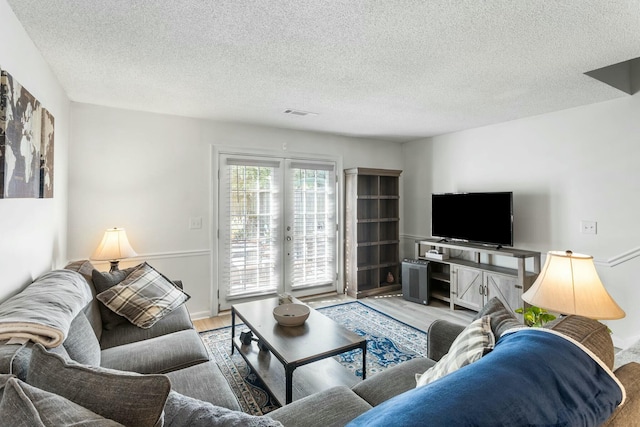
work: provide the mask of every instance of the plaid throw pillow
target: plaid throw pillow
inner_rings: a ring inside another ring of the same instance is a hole
[[[453,342],[448,353],[442,357],[439,361],[422,375],[416,374],[417,387],[428,384],[460,368],[478,360],[493,349],[495,345],[495,338],[491,329],[491,320],[489,316],[484,316],[467,326]]]
[[[114,312],[124,317],[138,327],[147,329],[188,300],[190,296],[178,288],[169,280],[146,263],[142,263],[121,282],[97,295],[97,299]]]

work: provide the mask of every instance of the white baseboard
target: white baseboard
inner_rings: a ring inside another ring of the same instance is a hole
[[[628,348],[639,341],[640,341],[640,335],[633,337],[627,338],[623,338],[619,337],[614,334],[613,333],[612,338],[615,347],[619,348],[623,350]]]
[[[202,311],[198,312],[190,313],[190,317],[192,321],[204,319],[211,317],[211,313],[208,311]]]

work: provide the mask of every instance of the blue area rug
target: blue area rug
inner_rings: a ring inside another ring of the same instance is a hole
[[[318,311],[350,330],[367,338],[367,378],[377,373],[403,362],[418,357],[425,357],[427,349],[427,333],[397,320],[360,302],[350,302],[318,309]],[[259,378],[248,367],[242,357],[236,351],[232,357],[230,351],[231,327],[227,327],[201,333],[200,335],[211,356],[217,363],[238,398],[244,412],[256,415],[265,414],[280,407],[266,389]],[[339,362],[358,377],[362,378],[362,363],[361,350],[355,350],[335,357]],[[238,336],[243,327],[236,327],[236,333]]]

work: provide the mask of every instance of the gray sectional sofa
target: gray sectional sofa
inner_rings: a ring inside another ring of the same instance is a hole
[[[204,414],[215,414],[218,418],[227,420],[227,425],[280,425],[272,420],[248,416],[243,418],[237,399],[215,362],[210,360],[206,350],[190,319],[187,309],[183,304],[147,329],[140,328],[112,313],[107,313],[104,306],[96,300],[95,296],[102,287],[121,281],[132,269],[108,273],[97,272],[88,260],[70,263],[65,269],[77,272],[86,280],[92,294],[91,302],[73,318],[63,343],[47,350],[30,342],[13,344],[0,338],[0,375],[5,374],[4,379],[0,378],[0,398],[10,374],[27,385],[21,383],[22,388],[45,382],[56,391],[65,384],[53,384],[50,378],[37,378],[38,366],[34,366],[34,359],[40,361],[52,352],[59,359],[48,362],[59,366],[64,360],[70,365],[58,368],[66,371],[69,378],[73,378],[73,373],[78,371],[78,365],[96,368],[92,371],[98,378],[90,393],[97,393],[104,381],[104,375],[120,372],[143,374],[147,377],[167,379],[170,385],[161,401],[165,412],[156,425],[194,425],[196,418],[202,419]],[[53,271],[41,280],[66,280],[66,276]],[[67,398],[74,401],[78,400],[72,384],[71,390],[65,389],[60,392],[72,396]],[[93,380],[92,376],[78,381],[83,383]],[[154,386],[162,390],[163,385],[161,381]],[[121,421],[132,420],[125,414]],[[105,407],[114,406],[105,401]],[[39,278],[31,286],[38,285]],[[177,280],[176,285],[181,287],[181,283]],[[116,377],[124,383],[124,378]]]
[[[296,427],[420,425],[431,426],[459,425],[472,426],[510,426],[531,425],[546,426],[569,425],[620,427],[640,426],[640,364],[632,362],[618,368],[613,373],[626,392],[625,403],[616,408],[603,406],[595,409],[601,415],[607,413],[605,422],[592,423],[592,412],[577,415],[579,422],[561,422],[565,413],[571,411],[576,401],[558,401],[550,405],[535,395],[553,394],[553,386],[545,390],[527,389],[527,379],[518,375],[516,388],[523,397],[521,406],[510,408],[520,415],[507,417],[507,421],[499,417],[488,420],[481,418],[487,414],[506,412],[511,400],[508,390],[493,382],[493,372],[499,373],[508,368],[489,362],[490,357],[483,357],[489,366],[489,373],[478,383],[474,382],[480,363],[473,363],[442,380],[420,389],[416,389],[416,375],[425,372],[450,351],[452,344],[466,327],[443,320],[436,320],[429,328],[427,358],[416,358],[388,369],[359,383],[351,389],[344,387],[336,387],[293,402],[270,413],[270,417],[280,421],[283,425]],[[578,316],[567,316],[548,324],[544,328],[564,336],[586,348],[611,370],[614,362],[614,348],[607,327],[599,322]],[[512,313],[505,309],[498,299],[493,299],[477,317],[490,316],[492,332],[498,337],[513,328],[522,327]],[[535,413],[539,407],[545,406],[552,412],[546,416],[556,421],[531,423],[525,410]],[[539,354],[532,354],[536,363],[528,364],[536,376]],[[563,383],[556,378],[548,378],[551,383]],[[459,373],[462,380],[450,380]],[[452,402],[460,410],[451,410]],[[598,395],[594,388],[588,394]],[[482,402],[474,406],[472,402]],[[414,411],[407,417],[406,413]]]
[[[469,380],[478,366],[501,372],[501,367],[490,364],[492,354],[432,384],[416,389],[416,374],[422,374],[444,356],[465,327],[444,321],[434,321],[428,332],[428,358],[417,358],[381,372],[352,387],[335,387],[293,402],[262,417],[254,417],[240,412],[235,396],[215,363],[209,358],[184,306],[180,306],[148,329],[142,329],[114,316],[94,297],[100,290],[122,280],[130,271],[98,273],[88,261],[68,264],[67,269],[87,283],[93,297],[73,318],[63,343],[46,349],[40,344],[12,344],[2,339],[2,304],[0,311],[0,425],[64,425],[81,420],[93,420],[91,425],[180,426],[269,426],[314,427],[343,426],[353,422],[360,425],[399,425],[408,403],[419,418],[425,408],[433,419],[418,418],[418,425],[442,425],[434,419],[446,420],[453,425],[465,411],[439,410],[473,387],[473,392],[500,404],[500,388],[488,382],[479,384]],[[610,336],[602,324],[574,315],[549,325],[550,329],[580,343],[610,368],[613,364],[613,347]],[[637,426],[640,413],[640,364],[631,363],[616,369],[615,374],[626,390],[626,403],[618,408],[607,407],[607,426]],[[489,316],[496,340],[508,329],[518,325],[514,317],[496,300],[478,315]],[[464,381],[457,383],[447,380],[459,374]],[[27,422],[22,421],[35,414],[38,418]],[[395,415],[399,407],[402,414]]]

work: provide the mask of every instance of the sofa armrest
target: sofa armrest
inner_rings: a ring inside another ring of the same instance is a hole
[[[294,401],[287,405],[267,413],[267,417],[280,421],[285,427],[313,427],[344,426],[363,413],[371,409],[369,404],[345,386],[338,386],[318,392]]]
[[[433,322],[430,326],[428,332],[427,357],[435,361],[437,361],[448,352],[451,345],[458,335],[464,330],[465,326],[450,322],[445,320],[440,319]]]
[[[616,369],[614,373],[626,389],[626,400],[624,404],[616,409],[613,415],[602,425],[609,427],[619,427],[637,425],[638,417],[640,413],[640,363],[630,362]]]

